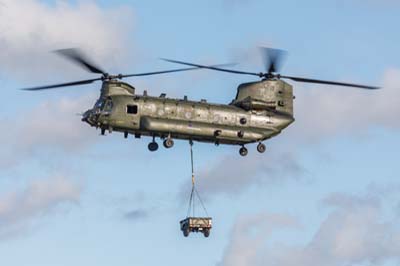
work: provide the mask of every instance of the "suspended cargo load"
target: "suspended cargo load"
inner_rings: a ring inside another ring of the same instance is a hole
[[[205,207],[195,186],[194,166],[193,161],[193,152],[192,148],[193,142],[190,140],[191,167],[192,175],[192,187],[190,196],[188,209],[186,218],[180,221],[180,228],[184,236],[188,237],[191,232],[203,233],[205,237],[209,237],[212,226],[212,218],[209,216]],[[196,196],[201,205],[206,215],[207,216],[200,217],[195,216],[195,206]]]
[[[205,237],[209,237],[212,226],[212,218],[210,217],[187,217],[187,218],[181,221],[180,222],[181,229],[183,233],[184,236],[187,237],[189,236],[190,232],[199,232],[203,233]]]

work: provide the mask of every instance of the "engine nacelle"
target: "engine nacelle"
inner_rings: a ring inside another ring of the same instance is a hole
[[[246,110],[274,110],[292,115],[293,115],[293,87],[289,84],[281,80],[265,80],[257,82],[245,83],[238,86],[236,99],[231,103],[234,105],[242,108]]]
[[[103,82],[102,88],[101,91],[101,97],[104,98],[115,95],[124,95],[131,96],[135,95],[135,88],[129,84],[120,81],[116,81],[112,80],[113,81],[107,81]]]

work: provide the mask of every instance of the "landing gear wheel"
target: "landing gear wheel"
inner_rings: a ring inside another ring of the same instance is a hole
[[[240,148],[239,152],[241,156],[246,156],[248,153],[247,147],[246,149],[244,146]]]
[[[210,231],[211,230],[207,229],[205,230],[204,231],[204,237],[207,237],[205,238],[209,237],[210,233]]]
[[[158,150],[158,146],[159,147],[157,143],[153,141],[154,142],[150,142],[148,145],[148,147],[149,151],[153,152]]]
[[[163,144],[165,148],[169,148],[173,147],[174,143],[174,141],[170,138],[168,138],[164,140]]]
[[[266,149],[266,148],[265,144],[261,143],[260,142],[257,146],[257,151],[260,153],[264,153]]]
[[[185,228],[183,231],[183,233],[184,237],[188,237],[190,232],[189,228]]]

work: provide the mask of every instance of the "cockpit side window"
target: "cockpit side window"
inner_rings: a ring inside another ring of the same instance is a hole
[[[103,111],[110,112],[111,112],[111,111],[113,107],[113,103],[111,99],[110,99],[106,101],[104,105]]]
[[[137,105],[127,105],[126,113],[127,112],[129,114],[137,114],[138,110],[138,109]]]
[[[104,101],[101,99],[100,99],[96,102],[95,107],[95,108],[100,109],[103,107]]]

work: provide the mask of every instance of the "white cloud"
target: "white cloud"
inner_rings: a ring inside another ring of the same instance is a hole
[[[13,165],[30,156],[34,154],[48,150],[65,152],[81,150],[94,142],[98,134],[95,130],[88,125],[83,123],[78,113],[92,107],[95,99],[94,95],[87,95],[76,99],[64,98],[55,102],[48,101],[41,104],[31,110],[24,110],[22,114],[17,115],[12,119],[0,119],[2,125],[7,129],[0,132],[0,137],[2,140],[2,149],[0,152],[0,165],[4,166],[9,165]]]
[[[220,264],[223,265],[236,266],[253,265],[254,258],[259,255],[258,254],[260,250],[257,248],[263,245],[267,237],[271,236],[274,231],[285,228],[298,228],[299,224],[293,217],[279,214],[265,214],[262,213],[247,217],[241,216],[234,226],[231,234],[232,236],[230,243],[226,249],[223,260]]]
[[[222,158],[216,163],[206,168],[201,170],[198,174],[196,185],[198,189],[206,198],[218,195],[223,195],[234,196],[244,191],[252,186],[257,185],[273,184],[283,182],[287,180],[295,180],[300,178],[298,177],[306,171],[297,160],[293,153],[284,153],[276,151],[263,154],[252,154],[247,157],[240,157],[239,154],[229,155]],[[188,184],[185,184],[182,189],[182,194],[186,195]]]
[[[0,7],[0,74],[5,75],[17,75],[21,78],[28,77],[43,80],[50,76],[64,74],[68,71],[70,66],[62,59],[48,52],[57,49],[71,47],[79,47],[86,51],[90,52],[90,56],[109,67],[118,62],[119,66],[129,60],[120,60],[132,51],[132,47],[128,37],[134,23],[133,11],[128,7],[124,6],[111,7],[102,9],[94,1],[78,0],[76,4],[72,4],[65,1],[57,1],[51,5],[42,2],[38,0],[2,0]]]
[[[81,191],[81,186],[62,176],[57,176],[45,179],[39,179],[32,182],[22,191],[15,191],[0,195],[0,238],[9,237],[20,233],[31,226],[35,218],[47,214],[58,206],[64,203],[75,203],[79,202]]]
[[[400,114],[400,69],[390,69],[386,71],[383,80],[383,89],[374,91],[367,91],[351,88],[347,88],[319,85],[315,85],[311,88],[303,88],[297,84],[293,84],[297,98],[295,101],[295,112],[296,122],[289,131],[293,135],[295,135],[298,141],[300,136],[304,140],[310,140],[330,137],[339,134],[354,135],[369,129],[382,127],[385,128],[398,130],[400,127],[400,122],[397,115]]]
[[[48,146],[61,146],[67,149],[73,150],[82,146],[87,142],[90,142],[90,138],[96,135],[93,129],[91,130],[90,126],[82,122],[79,113],[92,107],[94,103],[94,96],[84,96],[77,99],[71,99],[65,98],[55,102],[44,102],[29,112],[29,116],[34,119],[27,119],[21,117],[18,121],[16,127],[18,131],[17,135],[19,140],[19,145],[27,149],[31,149],[37,146],[45,147]]]
[[[232,231],[233,235],[220,264],[225,265],[269,265],[292,266],[315,266],[324,265],[331,266],[354,265],[384,265],[389,261],[400,263],[400,229],[397,218],[393,218],[385,213],[385,209],[382,205],[381,195],[354,196],[342,194],[336,194],[323,201],[326,205],[332,208],[331,212],[321,224],[311,241],[303,245],[297,245],[286,243],[280,240],[272,240],[270,232],[282,226],[283,222],[271,227],[269,216],[264,218],[258,214],[253,217],[248,217],[246,221],[239,220]],[[249,241],[249,232],[257,232],[255,241]]]

